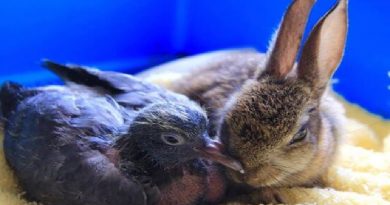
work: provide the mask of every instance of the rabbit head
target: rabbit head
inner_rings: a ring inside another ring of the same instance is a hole
[[[224,108],[220,131],[220,136],[225,136],[223,140],[231,154],[241,160],[246,173],[242,174],[231,172],[227,174],[235,181],[248,184],[254,187],[284,186],[295,185],[308,185],[314,183],[329,165],[336,149],[338,135],[337,130],[340,125],[337,112],[333,113],[337,106],[332,104],[327,89],[329,80],[341,61],[345,45],[347,29],[347,0],[341,0],[320,20],[312,31],[302,50],[301,57],[297,64],[295,61],[309,13],[315,0],[294,0],[285,14],[272,46],[269,51],[265,67],[261,68],[253,79],[247,80],[241,89],[232,97]]]

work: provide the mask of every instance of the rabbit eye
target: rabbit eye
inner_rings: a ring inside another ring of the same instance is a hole
[[[175,146],[184,144],[185,141],[184,138],[178,135],[170,134],[164,134],[160,136],[162,137],[161,138],[164,143],[170,145]]]
[[[306,126],[303,126],[294,136],[290,142],[289,144],[291,145],[302,141],[306,138],[308,134],[308,130]]]
[[[312,109],[311,107],[308,111],[308,113],[312,113],[317,110],[316,109],[314,106]]]

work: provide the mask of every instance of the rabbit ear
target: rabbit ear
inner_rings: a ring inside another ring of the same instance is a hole
[[[257,77],[260,79],[263,74],[267,74],[281,78],[284,78],[289,72],[292,69],[295,62],[298,50],[301,43],[302,37],[311,9],[315,2],[315,0],[294,0],[287,10],[277,31],[273,40],[273,43],[270,47],[269,51],[267,52],[268,56],[266,66],[264,72],[260,72],[262,75]]]
[[[298,77],[308,82],[321,94],[328,82],[331,76],[338,66],[339,65],[343,55],[345,46],[348,23],[348,12],[347,10],[348,4],[347,0],[339,0],[337,4],[319,21],[311,33],[303,49],[302,56],[298,66]]]

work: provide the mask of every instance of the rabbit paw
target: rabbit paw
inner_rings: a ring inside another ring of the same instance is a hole
[[[254,193],[250,195],[256,195],[252,197],[256,200],[256,203],[265,204],[281,204],[285,203],[285,201],[281,195],[280,192],[273,189],[261,189],[258,193]]]

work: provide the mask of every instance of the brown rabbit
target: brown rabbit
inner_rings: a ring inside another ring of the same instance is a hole
[[[295,64],[296,57],[300,46],[303,32],[314,0],[294,0],[285,14],[279,29],[275,36],[273,43],[267,54],[253,52],[232,52],[209,61],[208,63],[193,70],[186,76],[174,82],[171,87],[174,91],[182,93],[199,102],[206,108],[212,123],[210,132],[221,136],[228,152],[240,160],[244,167],[246,174],[227,171],[233,181],[264,189],[262,201],[271,202],[277,199],[272,191],[272,187],[286,186],[310,186],[318,184],[321,175],[330,165],[335,154],[337,145],[341,134],[343,118],[343,112],[341,107],[332,97],[328,91],[329,80],[341,61],[345,45],[347,29],[347,0],[340,0],[315,26],[303,48],[300,60]]]

